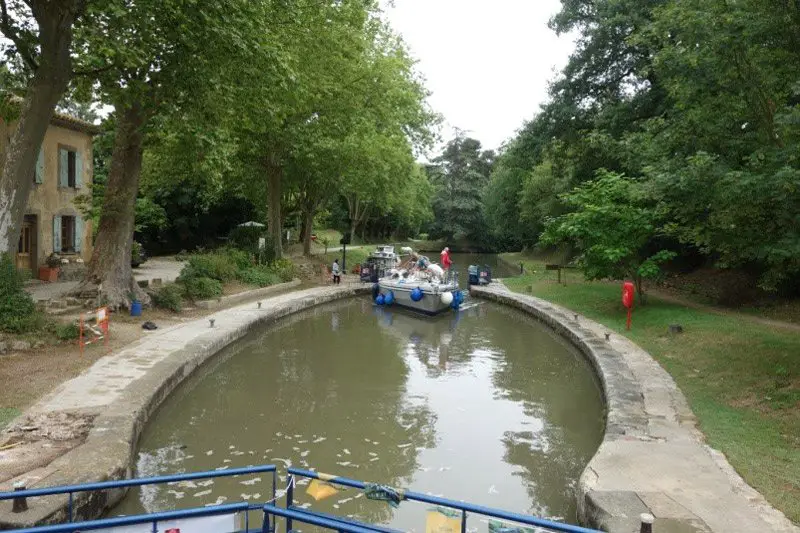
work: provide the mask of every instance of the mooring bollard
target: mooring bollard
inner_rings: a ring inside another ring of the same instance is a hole
[[[640,517],[641,524],[640,533],[653,533],[653,528],[652,526],[654,522],[655,518],[652,514],[646,513],[642,513]]]
[[[578,321],[579,314],[578,316],[578,314],[574,314],[574,320],[577,321]]]
[[[612,334],[608,333],[605,333],[605,340],[608,341],[610,340],[610,335]]]
[[[28,507],[26,497],[20,497],[18,498],[14,498],[12,504],[12,513],[18,513],[28,511]],[[24,484],[22,481],[14,483],[13,488],[15,492],[27,490]]]
[[[211,328],[213,328],[215,323],[215,319],[211,318],[210,320],[209,318],[209,323]]]
[[[258,308],[259,309],[263,308],[262,307],[262,302],[260,301],[257,302]]]

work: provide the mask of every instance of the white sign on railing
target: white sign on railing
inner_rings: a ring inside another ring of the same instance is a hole
[[[157,533],[233,533],[240,530],[240,513],[201,517],[161,521],[157,523]],[[100,533],[153,533],[153,524],[151,522],[94,530]]]

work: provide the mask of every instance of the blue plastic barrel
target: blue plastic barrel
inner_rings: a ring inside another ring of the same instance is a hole
[[[131,304],[130,313],[130,315],[135,317],[140,316],[141,316],[142,312],[142,306],[141,302],[137,301],[133,301]]]

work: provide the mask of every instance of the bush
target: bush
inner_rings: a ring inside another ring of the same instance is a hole
[[[177,313],[181,311],[183,306],[183,297],[185,292],[185,288],[179,284],[168,284],[155,291],[151,295],[151,299],[155,307],[172,311]]]
[[[78,324],[74,322],[63,324],[57,324],[55,328],[55,334],[57,338],[63,341],[70,340],[78,339],[80,335],[80,329]]]
[[[32,299],[23,289],[22,280],[11,257],[4,253],[0,259],[0,330],[10,333],[23,333],[35,330],[43,324],[42,314],[38,312]]]
[[[239,271],[248,269],[253,266],[254,262],[251,254],[243,250],[232,248],[223,248],[219,253],[227,256]]]
[[[277,274],[282,281],[287,282],[293,280],[296,276],[295,266],[291,261],[285,258],[282,258],[271,262],[270,269]]]
[[[185,293],[188,298],[194,301],[218,297],[222,295],[223,291],[222,284],[218,280],[206,277],[190,277],[179,280],[185,289]]]
[[[190,257],[186,266],[182,269],[180,277],[185,279],[194,278],[210,278],[222,282],[227,282],[236,278],[238,270],[237,266],[231,258],[227,254],[217,252],[213,253],[198,255],[194,255]]]
[[[240,272],[239,279],[244,283],[264,287],[276,284],[282,281],[281,277],[269,267],[261,266],[255,266]]]

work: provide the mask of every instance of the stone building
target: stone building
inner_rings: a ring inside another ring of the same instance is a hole
[[[96,126],[65,114],[55,113],[47,130],[31,179],[35,183],[29,196],[15,261],[19,270],[29,270],[35,278],[39,268],[45,266],[48,257],[54,252],[69,263],[62,268],[63,273],[81,270],[81,265],[90,259],[92,252],[92,232],[91,221],[82,217],[75,200],[80,196],[90,199],[93,169],[92,136],[99,131]],[[0,162],[10,139],[14,125],[0,118]]]

